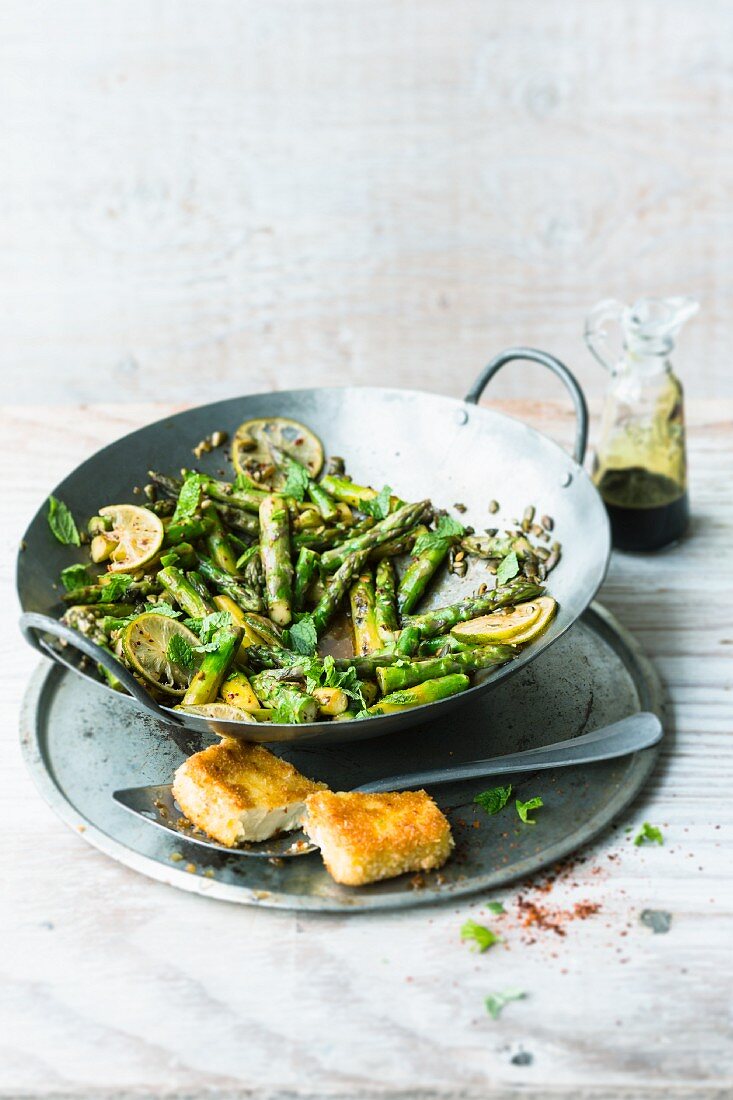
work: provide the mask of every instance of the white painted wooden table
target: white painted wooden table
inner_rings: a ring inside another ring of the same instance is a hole
[[[527,886],[502,892],[508,915],[485,917],[506,942],[477,957],[458,938],[462,922],[481,913],[485,898],[411,912],[348,918],[247,909],[177,892],[112,863],[62,826],[41,801],[24,773],[17,744],[17,707],[36,658],[13,629],[17,613],[11,582],[16,543],[30,514],[64,473],[96,447],[166,411],[159,406],[69,408],[17,407],[3,416],[3,619],[1,672],[6,747],[0,757],[0,798],[4,813],[0,909],[0,1097],[226,1097],[364,1097],[497,1098],[516,1094],[542,1097],[730,1097],[733,1084],[731,1009],[731,840],[733,772],[731,543],[733,401],[698,405],[690,410],[693,524],[685,543],[657,557],[615,556],[601,598],[641,640],[667,683],[672,707],[662,760],[645,796],[627,817],[634,829],[645,819],[663,828],[665,847],[634,847],[623,827],[608,833],[545,894]],[[555,913],[589,901],[601,906],[593,917],[565,922],[566,935],[520,925],[515,898],[522,892]],[[482,1008],[486,994],[511,986],[528,994],[494,1022]],[[524,406],[513,409],[551,431],[571,429],[565,409]],[[673,920],[668,934],[653,934],[638,918],[645,908],[669,910]]]

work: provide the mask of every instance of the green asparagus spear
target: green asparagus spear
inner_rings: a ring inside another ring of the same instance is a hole
[[[514,655],[514,651],[510,646],[497,645],[476,648],[472,650],[441,657],[436,657],[378,669],[376,674],[380,690],[385,694],[411,687],[427,680],[455,673],[469,673],[506,663]]]
[[[454,604],[431,610],[421,615],[409,617],[404,620],[404,625],[415,627],[418,631],[421,639],[428,638],[447,632],[452,626],[490,612],[500,607],[511,605],[525,601],[541,594],[544,588],[530,583],[516,582],[504,587],[497,588],[483,596],[469,597]]]
[[[266,707],[280,712],[285,720],[295,723],[308,723],[316,721],[318,716],[318,701],[299,688],[291,684],[278,681],[264,671],[251,678],[252,685],[258,697]]]
[[[213,500],[256,515],[259,511],[261,504],[268,494],[262,491],[246,488],[235,489],[231,483],[221,481],[211,478],[205,478],[202,483],[205,494]]]
[[[413,626],[404,626],[398,637],[395,647],[396,654],[401,658],[410,657],[415,653],[418,647],[420,639],[419,631]]]
[[[339,476],[330,474],[323,477],[321,481],[322,487],[335,499],[358,509],[364,502],[373,500],[379,495],[377,491],[371,487],[358,485],[345,476]],[[395,496],[390,496],[390,503],[391,511],[401,507],[406,503]]]
[[[427,680],[407,689],[385,696],[377,703],[366,710],[368,715],[380,715],[392,713],[433,702],[460,693],[468,687],[470,682],[467,675],[459,673],[455,673],[431,680]]]
[[[391,560],[385,559],[378,563],[375,575],[375,617],[377,629],[381,643],[380,648],[391,644],[399,627],[399,621],[396,603],[396,575],[394,566]]]
[[[327,572],[331,572],[339,567],[349,555],[362,550],[370,551],[382,543],[403,534],[410,528],[422,520],[430,507],[429,501],[422,501],[414,504],[408,504],[387,516],[362,534],[349,538],[339,546],[325,552],[322,556],[322,565]]]
[[[239,649],[242,637],[242,630],[234,625],[221,629],[217,647],[214,651],[205,653],[198,669],[194,674],[182,701],[182,705],[186,706],[206,704],[214,701]]]
[[[196,618],[202,618],[214,611],[214,607],[210,600],[204,598],[177,567],[169,566],[159,571],[158,578],[163,587],[188,616]]]
[[[260,547],[265,576],[265,585],[267,604],[270,617],[279,627],[287,626],[292,620],[292,603],[293,569],[290,554],[290,531],[288,511],[283,498],[272,494],[265,497],[260,506],[259,512],[260,526]]]
[[[348,555],[330,579],[323,595],[312,613],[312,617],[316,632],[320,635],[328,624],[347,592],[353,578],[364,566],[369,552],[369,548],[363,548]]]
[[[115,588],[113,584],[100,584],[79,587],[69,592],[63,593],[61,598],[66,604],[75,605],[79,604],[118,603],[120,599],[120,594]],[[126,600],[141,599],[160,590],[157,581],[145,579],[133,582],[125,589],[123,594]]]
[[[320,552],[333,548],[353,537],[374,528],[376,521],[371,517],[367,517],[358,524],[339,524],[332,526],[322,526],[315,528],[298,530],[293,534],[292,541],[295,549],[306,547]]]
[[[207,517],[212,526],[206,536],[206,542],[209,554],[215,566],[233,576],[237,575],[237,558],[221,519],[216,509],[211,508]]]
[[[183,542],[191,542],[206,536],[211,530],[214,522],[211,516],[199,516],[195,515],[170,524],[166,529],[164,546],[168,547],[175,546]]]
[[[357,675],[360,679],[369,679],[374,677],[378,668],[392,665],[404,659],[392,648],[383,650],[363,657],[357,657],[335,658],[335,668],[339,671],[346,671],[351,667],[355,668]]]
[[[411,560],[400,581],[397,598],[400,615],[407,615],[413,610],[422,597],[432,578],[449,553],[454,540],[446,539],[435,539]]]
[[[308,483],[308,487],[307,492],[310,499],[316,506],[324,521],[328,522],[332,522],[338,518],[339,514],[339,510],[334,501],[322,485],[311,478]]]
[[[240,532],[245,535],[256,538],[259,533],[259,521],[257,516],[227,504],[215,503],[214,507],[221,518],[232,530]]]
[[[235,601],[243,611],[257,612],[262,610],[262,603],[259,594],[218,567],[208,558],[199,554],[199,569],[205,580],[211,584],[219,592],[228,596]]]
[[[180,492],[182,485],[182,480],[174,478],[154,470],[148,470],[148,476],[151,482],[166,493],[171,498],[177,498]]]
[[[401,536],[384,543],[374,548],[370,555],[370,561],[378,562],[388,558],[393,558],[410,552],[418,538],[429,531],[425,524],[419,524]]]
[[[319,572],[320,556],[314,551],[304,547],[300,549],[295,568],[294,591],[294,606],[296,611],[302,611],[305,605],[306,595],[312,582]]]
[[[367,571],[360,574],[352,585],[349,593],[350,601],[354,642],[354,654],[359,655],[365,655],[382,648],[383,644],[377,625],[374,580],[371,572]]]

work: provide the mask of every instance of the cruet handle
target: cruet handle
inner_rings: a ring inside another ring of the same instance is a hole
[[[614,355],[609,343],[609,337],[606,328],[607,323],[613,321],[621,325],[625,304],[615,299],[605,299],[597,304],[587,316],[585,324],[584,337],[586,344],[593,355],[602,367],[612,372],[620,357],[620,351]]]

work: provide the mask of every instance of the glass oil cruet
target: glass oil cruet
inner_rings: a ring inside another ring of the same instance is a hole
[[[600,302],[587,317],[584,338],[591,352],[611,374],[604,405],[600,438],[594,457],[592,477],[605,503],[611,523],[613,546],[626,551],[649,551],[659,549],[683,535],[689,518],[682,386],[673,372],[669,358],[678,331],[700,306],[693,299],[678,297],[664,299],[642,298],[630,307],[613,299]],[[611,350],[606,329],[608,322],[619,324],[624,345],[617,356]]]

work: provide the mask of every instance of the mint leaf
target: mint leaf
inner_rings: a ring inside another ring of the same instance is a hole
[[[353,666],[341,672],[336,668],[334,658],[329,655],[324,658],[322,665],[314,661],[306,674],[306,690],[309,694],[319,687],[338,688],[359,704],[360,709],[365,710],[366,704],[361,691],[361,685],[356,670]]]
[[[482,792],[475,796],[473,801],[481,806],[488,814],[493,816],[501,811],[506,805],[512,793],[512,787],[510,783],[509,785],[495,788]]]
[[[307,470],[297,460],[290,458],[285,459],[286,480],[282,489],[280,490],[283,495],[291,497],[299,501],[303,501],[307,491],[310,480],[310,476]]]
[[[502,559],[496,573],[497,586],[503,585],[508,581],[515,577],[519,572],[519,563],[516,551],[512,551]]]
[[[312,616],[305,614],[287,630],[286,644],[296,653],[308,656],[314,655],[316,651],[318,638]]]
[[[171,520],[171,526],[194,515],[200,509],[203,480],[203,476],[197,473],[189,473],[183,483],[178,498],[175,511]]]
[[[384,485],[381,491],[373,498],[361,501],[359,505],[360,510],[367,515],[371,516],[378,520],[384,519],[389,513],[392,490],[390,486]]]
[[[494,993],[485,998],[485,1006],[486,1010],[493,1019],[497,1019],[505,1006],[508,1003],[526,998],[526,992],[515,989],[508,989],[503,991]]]
[[[127,591],[134,581],[130,575],[122,573],[108,573],[99,578],[100,582],[104,589],[104,600],[99,602],[117,602]]]
[[[644,822],[641,829],[634,839],[634,846],[640,846],[645,843],[658,843],[660,846],[664,844],[663,834],[659,828],[650,824],[649,822]]]
[[[66,545],[80,546],[80,536],[74,519],[67,505],[54,496],[50,496],[47,520],[52,533],[59,542]]]
[[[537,823],[528,816],[530,812],[543,806],[543,801],[541,797],[535,797],[525,802],[518,799],[515,800],[515,804],[519,817],[525,824],[533,825]]]
[[[207,653],[216,652],[223,641],[229,637],[233,617],[227,612],[214,612],[204,617],[200,622],[198,633],[200,643],[194,650],[199,653]]]
[[[233,490],[235,493],[243,490],[246,491],[256,489],[261,492],[262,490],[262,486],[257,485],[251,477],[244,472],[238,472],[233,483]]]
[[[95,583],[95,579],[90,573],[86,566],[79,563],[70,566],[63,569],[60,575],[61,582],[65,590],[69,591]]]
[[[489,911],[495,914],[502,914],[506,912],[504,905],[500,902],[495,901],[487,902],[487,907]]]
[[[178,634],[173,634],[168,643],[166,651],[166,656],[169,662],[187,671],[192,671],[196,668],[197,662],[195,653],[193,648],[185,638]]]
[[[180,618],[181,612],[175,609],[168,603],[164,599],[156,603],[152,602],[147,603],[145,607],[145,612],[161,615],[172,618]]]
[[[441,548],[441,544],[449,544],[465,535],[465,526],[448,515],[443,515],[439,518],[436,528],[421,535],[416,541],[412,550],[412,555],[417,555],[434,548]]]
[[[500,937],[487,927],[479,924],[472,920],[468,920],[463,925],[461,929],[461,939],[465,941],[472,941],[475,945],[474,949],[482,953],[494,944],[498,942],[502,942]]]

